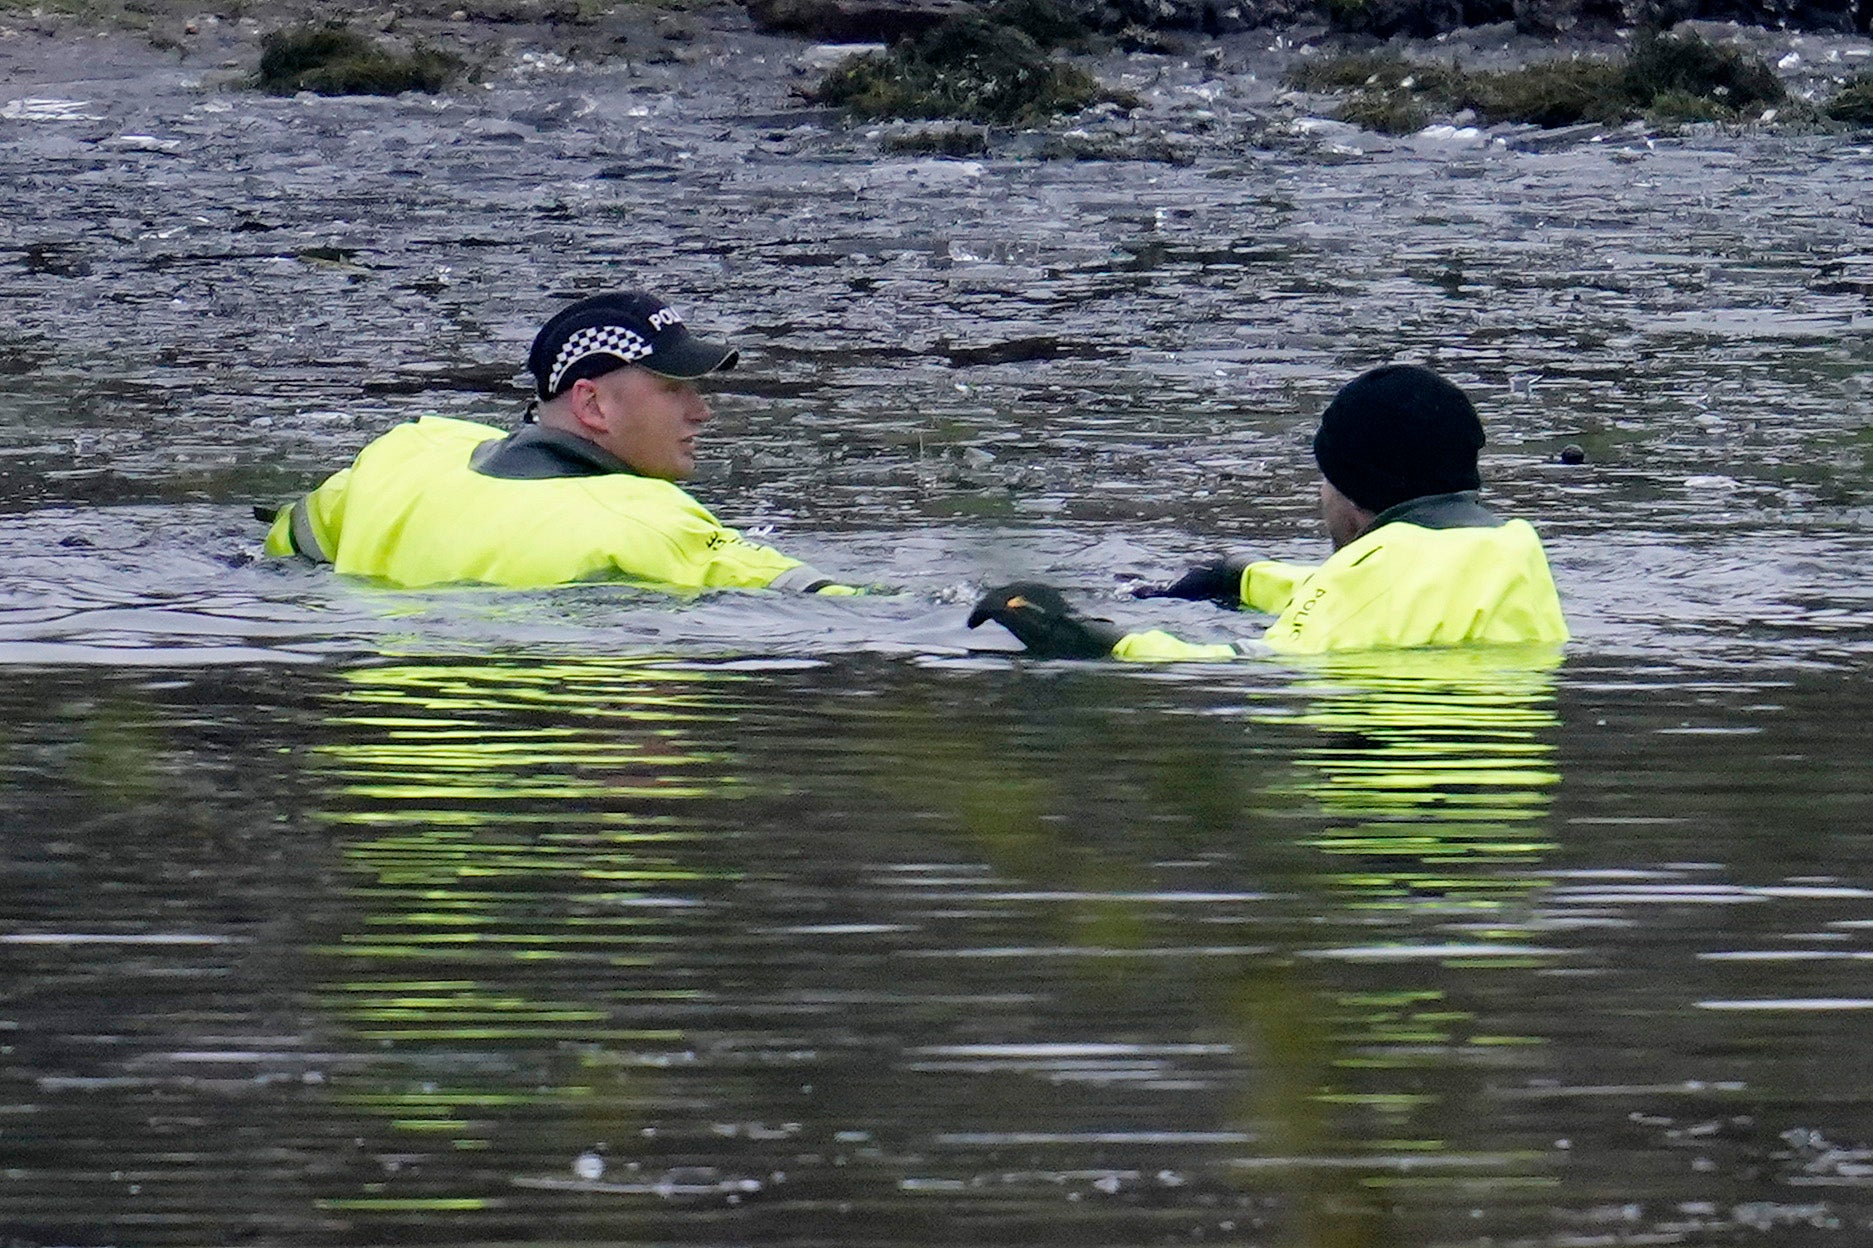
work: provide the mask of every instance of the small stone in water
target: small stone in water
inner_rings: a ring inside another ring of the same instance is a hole
[[[1561,463],[1569,465],[1578,465],[1584,463],[1586,459],[1585,449],[1577,444],[1568,444],[1560,451],[1559,458]]]
[[[577,1177],[586,1181],[595,1181],[602,1177],[605,1169],[604,1159],[595,1152],[588,1151],[579,1155],[575,1160],[573,1168]]]

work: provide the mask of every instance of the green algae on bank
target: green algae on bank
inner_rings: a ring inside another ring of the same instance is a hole
[[[1431,113],[1412,91],[1394,90],[1361,90],[1344,103],[1335,113],[1338,119],[1377,133],[1395,135],[1416,133],[1430,123]]]
[[[1821,108],[1822,114],[1831,120],[1858,127],[1873,127],[1873,73],[1865,73],[1849,81]]]
[[[1302,61],[1290,68],[1284,77],[1287,84],[1297,89],[1318,92],[1335,92],[1371,88],[1390,90],[1402,88],[1436,95],[1453,91],[1463,71],[1435,63],[1412,61],[1394,52],[1353,53],[1317,60]]]
[[[420,47],[406,54],[396,52],[340,23],[295,26],[265,36],[255,86],[274,95],[309,91],[323,95],[395,95],[406,91],[439,92],[463,69],[462,62],[452,55]]]
[[[1767,65],[1738,49],[1711,43],[1694,34],[1666,34],[1641,31],[1624,58],[1551,60],[1511,70],[1470,72],[1455,66],[1412,62],[1401,56],[1362,54],[1303,64],[1288,73],[1289,84],[1303,90],[1353,93],[1336,114],[1344,120],[1386,133],[1406,133],[1421,127],[1433,111],[1469,111],[1486,123],[1522,123],[1551,128],[1584,123],[1616,124],[1644,117],[1663,123],[1742,120],[1786,100],[1784,85]]]
[[[837,106],[857,117],[969,121],[986,124],[1034,124],[1105,101],[1124,101],[1083,68],[1055,58],[1051,49],[1071,42],[1082,32],[1046,0],[1011,0],[977,15],[954,15],[914,38],[899,41],[883,53],[859,57],[833,70],[807,94],[815,102]]]

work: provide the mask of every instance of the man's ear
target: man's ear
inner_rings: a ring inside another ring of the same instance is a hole
[[[578,379],[566,393],[570,401],[569,406],[572,416],[582,428],[599,433],[609,432],[609,423],[599,403],[597,386],[589,379]]]

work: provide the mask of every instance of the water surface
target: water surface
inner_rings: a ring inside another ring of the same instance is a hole
[[[893,159],[789,100],[788,45],[746,38],[713,63],[514,75],[444,100],[272,100],[198,88],[196,72],[129,58],[81,83],[12,65],[0,127],[0,559],[0,891],[0,1229],[20,1244],[507,1242],[1436,1245],[1859,1243],[1873,1218],[1873,1119],[1860,1070],[1869,993],[1869,604],[1867,148],[1833,136],[1625,134],[1531,151],[1483,140],[1269,130],[1267,79],[1146,57],[1108,67],[1149,87],[1143,130],[1183,144],[1189,163]],[[695,490],[728,521],[887,594],[835,603],[734,594],[678,603],[623,586],[397,593],[258,557],[252,503],[292,497],[389,425],[425,411],[511,421],[527,338],[560,300],[632,281],[669,291],[698,326],[741,343]],[[1490,499],[1543,530],[1577,637],[1563,655],[1294,666],[1023,663],[959,622],[982,584],[1036,574],[1127,620],[1205,638],[1254,634],[1252,618],[1120,595],[1221,547],[1320,558],[1306,436],[1344,378],[1394,356],[1428,360],[1472,390],[1488,421]]]

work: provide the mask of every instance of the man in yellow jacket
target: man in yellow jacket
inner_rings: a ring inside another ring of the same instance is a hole
[[[1525,520],[1502,520],[1479,504],[1477,457],[1485,436],[1474,407],[1458,387],[1419,365],[1390,365],[1364,374],[1345,385],[1325,411],[1313,447],[1321,475],[1322,516],[1335,553],[1319,567],[1230,557],[1193,569],[1170,585],[1139,590],[1136,596],[1215,600],[1278,616],[1261,639],[1250,642],[1193,645],[1159,631],[1129,633],[1110,621],[1077,616],[1058,592],[1037,582],[1005,586],[984,596],[969,617],[970,628],[989,620],[1002,624],[1035,653],[1059,657],[1147,659],[1219,659],[1251,654],[1318,654],[1342,650],[1500,643],[1560,643],[1569,634],[1540,540]]]
[[[737,363],[737,351],[692,335],[677,312],[647,292],[627,291],[586,298],[561,310],[541,327],[528,356],[538,395],[527,422],[513,432],[462,420],[429,416],[399,426],[364,447],[351,464],[275,517],[265,545],[268,554],[299,556],[403,588],[465,582],[524,588],[617,578],[672,589],[765,588],[824,593],[854,593],[797,559],[740,537],[675,483],[693,475],[698,434],[712,417],[695,381]]]

